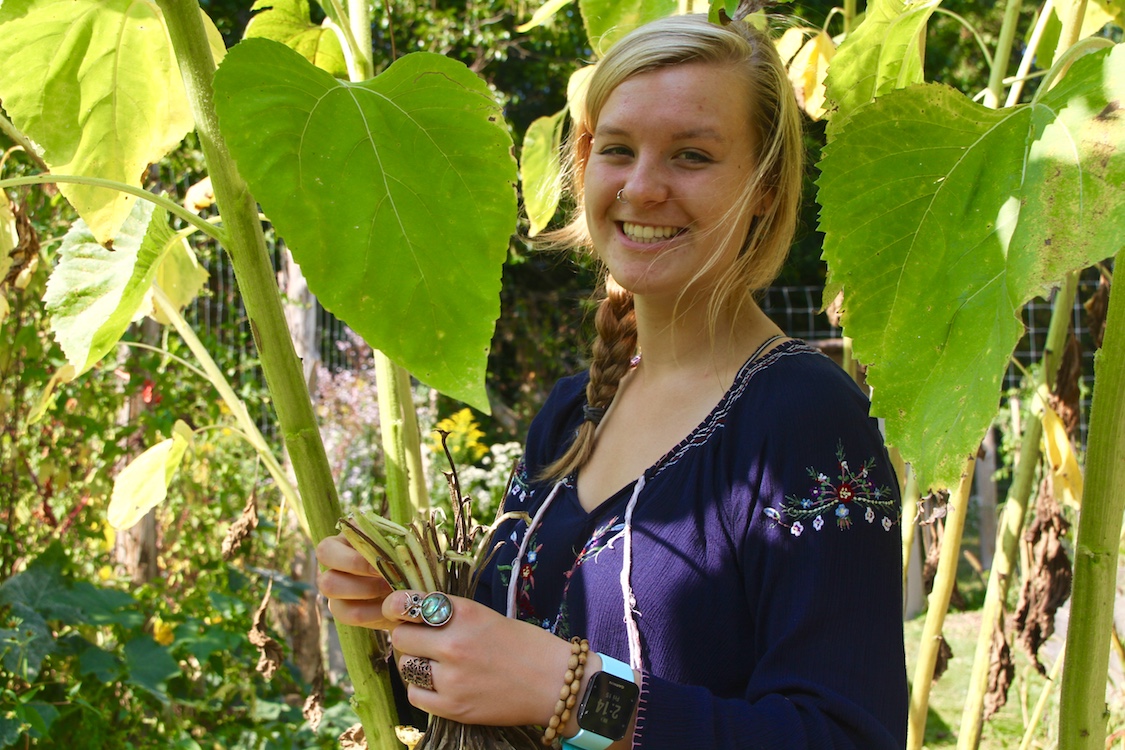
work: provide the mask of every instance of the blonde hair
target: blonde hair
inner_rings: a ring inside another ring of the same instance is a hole
[[[750,108],[746,118],[757,150],[757,163],[720,226],[729,227],[719,246],[736,241],[743,247],[736,260],[716,279],[707,303],[708,319],[712,332],[723,313],[736,312],[776,278],[789,252],[800,202],[804,160],[801,119],[787,73],[768,34],[739,21],[720,26],[708,22],[705,16],[671,16],[642,26],[619,41],[596,66],[569,136],[567,150],[569,187],[578,209],[569,224],[546,238],[556,246],[591,248],[584,206],[584,175],[600,113],[613,90],[625,80],[643,73],[687,63],[702,63],[723,66],[742,74],[746,84]],[[636,330],[632,294],[615,282],[603,268],[605,295],[596,314],[597,337],[593,348],[586,402],[594,409],[607,409],[636,351]],[[543,470],[542,479],[560,479],[581,467],[593,452],[596,423],[589,419],[581,424],[574,442],[562,457]],[[754,214],[746,238],[734,236],[741,225],[737,217]],[[719,260],[717,252],[696,274],[696,279],[706,275]]]

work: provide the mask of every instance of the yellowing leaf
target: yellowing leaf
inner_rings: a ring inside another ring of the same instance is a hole
[[[148,449],[127,466],[116,478],[107,515],[108,522],[114,529],[124,530],[132,527],[150,510],[162,502],[167,494],[167,489],[181,462],[189,443],[179,431],[175,431],[172,438],[164,440]]]
[[[568,106],[572,122],[580,121],[584,107],[584,102],[590,79],[597,65],[589,65],[580,68],[574,72],[568,80],[567,91]]]
[[[1044,452],[1052,471],[1055,496],[1075,508],[1080,507],[1084,483],[1076,455],[1062,419],[1050,405],[1044,403],[1040,417],[1043,425],[1043,435],[1042,439]]]
[[[520,168],[524,206],[530,222],[529,236],[534,237],[549,223],[556,211],[561,194],[561,158],[560,149],[566,109],[552,116],[538,118],[527,128],[521,153]]]
[[[544,24],[554,16],[561,9],[572,2],[574,0],[549,0],[538,8],[529,21],[517,27],[516,31],[520,33],[525,33],[536,27]]]
[[[53,397],[55,389],[60,385],[72,381],[76,376],[78,371],[70,364],[65,364],[54,373],[41,393],[36,405],[29,417],[29,423],[33,424],[39,421],[54,401]]]
[[[18,236],[13,208],[6,194],[0,191],[0,285],[1,287],[12,265],[12,259],[9,253],[18,245]]]
[[[247,25],[244,38],[268,38],[282,43],[300,54],[312,64],[338,78],[348,78],[348,70],[340,40],[331,28],[311,23],[308,0],[259,0],[252,5],[251,11],[261,11],[252,17]]]
[[[186,192],[183,202],[184,207],[196,214],[209,207],[214,204],[214,194],[210,176],[207,176],[190,186]]]
[[[808,40],[793,58],[789,68],[789,76],[792,83],[798,100],[809,116],[815,120],[820,119],[825,113],[826,92],[825,85],[829,63],[835,54],[835,46],[826,32],[820,31],[817,35]]]
[[[774,43],[783,64],[788,65],[794,56],[803,46],[807,35],[815,30],[802,27],[790,27]]]
[[[15,125],[42,147],[43,158],[55,173],[107,178],[139,187],[145,168],[175,147],[194,125],[162,14],[153,0],[6,0],[0,8],[0,61],[0,98]],[[100,243],[114,236],[136,199],[116,191],[77,184],[62,184],[58,187],[87,223]],[[206,19],[214,53],[221,57],[222,45],[214,49],[218,30]]]
[[[207,270],[200,265],[194,253],[185,240],[180,240],[173,243],[171,248],[157,269],[154,284],[162,290],[177,309],[181,310],[193,301],[209,277]],[[170,325],[171,321],[157,310],[153,317],[163,325]]]

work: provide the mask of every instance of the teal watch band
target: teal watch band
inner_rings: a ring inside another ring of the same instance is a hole
[[[639,690],[634,681],[633,669],[627,664],[598,652],[602,662],[602,671],[594,675],[589,683],[578,714],[579,732],[573,737],[562,741],[563,750],[604,750],[617,740],[624,736],[624,732],[612,732],[617,736],[607,736],[583,726],[585,715],[601,710],[590,706],[591,697],[596,691],[593,701],[599,707],[609,705],[613,711],[622,710],[626,711],[620,726],[626,731],[631,720],[638,696]],[[613,694],[610,701],[603,698],[611,690]]]

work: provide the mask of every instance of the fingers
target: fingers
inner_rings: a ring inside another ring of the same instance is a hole
[[[318,561],[323,567],[358,575],[366,576],[381,577],[377,569],[372,565],[357,551],[351,546],[343,534],[324,538],[316,547],[316,554]]]
[[[382,614],[385,619],[409,623],[419,623],[440,628],[453,619],[456,597],[450,597],[440,592],[425,593],[411,590],[402,590],[387,595],[383,602]]]
[[[389,630],[396,626],[397,622],[387,620],[382,614],[382,599],[355,600],[335,599],[329,599],[328,606],[336,621],[340,624],[383,630]]]

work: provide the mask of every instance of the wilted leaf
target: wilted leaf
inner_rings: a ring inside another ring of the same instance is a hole
[[[841,127],[854,109],[891,90],[922,82],[923,78],[921,50],[918,41],[940,0],[917,2],[910,0],[873,0],[868,5],[862,23],[851,32],[841,45],[833,61],[826,80],[828,98],[833,103],[835,112],[831,117],[830,134]]]
[[[597,56],[601,57],[620,39],[636,28],[649,22],[675,14],[678,9],[678,0],[579,0],[579,5],[589,41]]]
[[[1069,435],[1061,418],[1049,403],[1045,403],[1040,417],[1043,425],[1043,433],[1042,438],[1044,453],[1052,474],[1055,497],[1074,508],[1080,507],[1083,490],[1083,477]]]
[[[147,201],[138,201],[112,241],[112,251],[99,243],[83,220],[77,221],[66,234],[60,247],[60,260],[48,280],[44,300],[51,318],[51,329],[77,374],[82,374],[113,349],[130,324],[139,314],[160,262],[170,246],[172,232],[166,221],[166,213]]]
[[[1008,691],[1015,677],[1015,667],[1008,642],[1003,629],[1003,612],[993,632],[989,661],[989,668],[986,693],[983,708],[983,720],[987,721],[1007,703]]]
[[[1046,671],[1038,657],[1038,649],[1053,635],[1056,611],[1070,597],[1073,574],[1070,561],[1062,541],[1070,527],[1053,495],[1051,479],[1048,475],[1041,484],[1035,519],[1024,534],[1024,540],[1031,548],[1030,570],[1024,579],[1014,620],[1018,643],[1033,661],[1040,673],[1045,675]]]
[[[948,668],[950,661],[954,655],[951,647],[948,642],[944,637],[944,634],[939,634],[939,640],[938,653],[936,659],[932,681],[935,683],[940,679]]]
[[[210,176],[206,176],[189,187],[185,194],[183,202],[184,207],[193,213],[198,214],[203,210],[213,205],[215,200],[212,182]]]
[[[319,301],[365,339],[430,386],[483,410],[489,409],[483,382],[488,350],[499,309],[500,275],[516,220],[515,173],[510,137],[489,87],[463,65],[439,55],[418,52],[401,58],[374,80],[361,83],[339,82],[280,44],[260,39],[243,41],[232,50],[214,78],[221,128],[245,178],[292,252]]]
[[[265,614],[269,604],[272,588],[272,579],[268,584],[262,601],[254,616],[251,629],[248,634],[248,638],[251,644],[258,648],[260,656],[256,669],[267,681],[271,679],[284,660],[284,653],[279,643],[266,633]]]
[[[194,125],[161,12],[153,0],[6,0],[0,8],[0,98],[13,123],[43,148],[43,158],[55,173],[107,178],[139,187],[144,169],[174,148]],[[76,184],[60,184],[59,188],[86,222],[99,242],[114,236],[136,199],[116,191]],[[214,55],[221,57],[223,46],[217,30],[205,16]]]
[[[175,431],[172,437],[154,445],[135,459],[116,476],[107,515],[108,522],[114,529],[121,530],[131,528],[150,510],[162,502],[167,494],[167,489],[181,462],[189,442],[179,431]]]
[[[1087,315],[1087,326],[1096,349],[1101,347],[1104,336],[1110,289],[1110,283],[1104,275],[1100,277],[1098,287],[1088,300],[1083,304]]]
[[[311,23],[308,0],[256,0],[250,11],[261,11],[252,17],[247,25],[244,38],[267,38],[285,44],[317,67],[339,78],[348,78],[348,71],[346,61],[336,32],[327,27]]]
[[[557,12],[575,0],[548,0],[537,9],[529,21],[516,27],[516,31],[520,33],[525,33],[535,28],[544,24],[558,13]]]
[[[890,93],[857,111],[825,151],[820,182],[821,223],[832,285],[845,288],[844,324],[858,360],[868,365],[867,379],[874,389],[873,414],[885,417],[888,439],[916,469],[922,487],[953,486],[995,414],[1002,378],[1022,330],[1019,313],[1023,304],[1071,271],[1101,259],[1120,245],[1125,228],[1125,114],[1114,102],[1125,101],[1125,47],[1121,45],[1078,59],[1065,79],[1033,105],[990,111],[945,86],[927,85]]]
[[[789,78],[793,85],[798,101],[810,118],[818,121],[825,113],[825,81],[830,63],[835,53],[835,45],[826,32],[820,31],[803,45],[793,58],[788,68]]]
[[[231,525],[221,545],[222,559],[227,560],[236,552],[243,542],[252,532],[256,527],[258,523],[256,492],[253,490],[240,516]]]
[[[324,715],[324,703],[325,673],[323,660],[318,660],[316,670],[310,688],[310,692],[302,707],[302,716],[309,724],[314,734],[318,730]]]
[[[530,222],[529,236],[534,237],[548,225],[556,211],[561,194],[561,144],[564,121],[567,113],[565,109],[550,117],[540,117],[529,126],[525,134],[520,163],[524,205]]]
[[[783,64],[787,66],[799,50],[805,45],[806,37],[816,34],[818,30],[805,27],[793,26],[788,28],[774,43]]]

